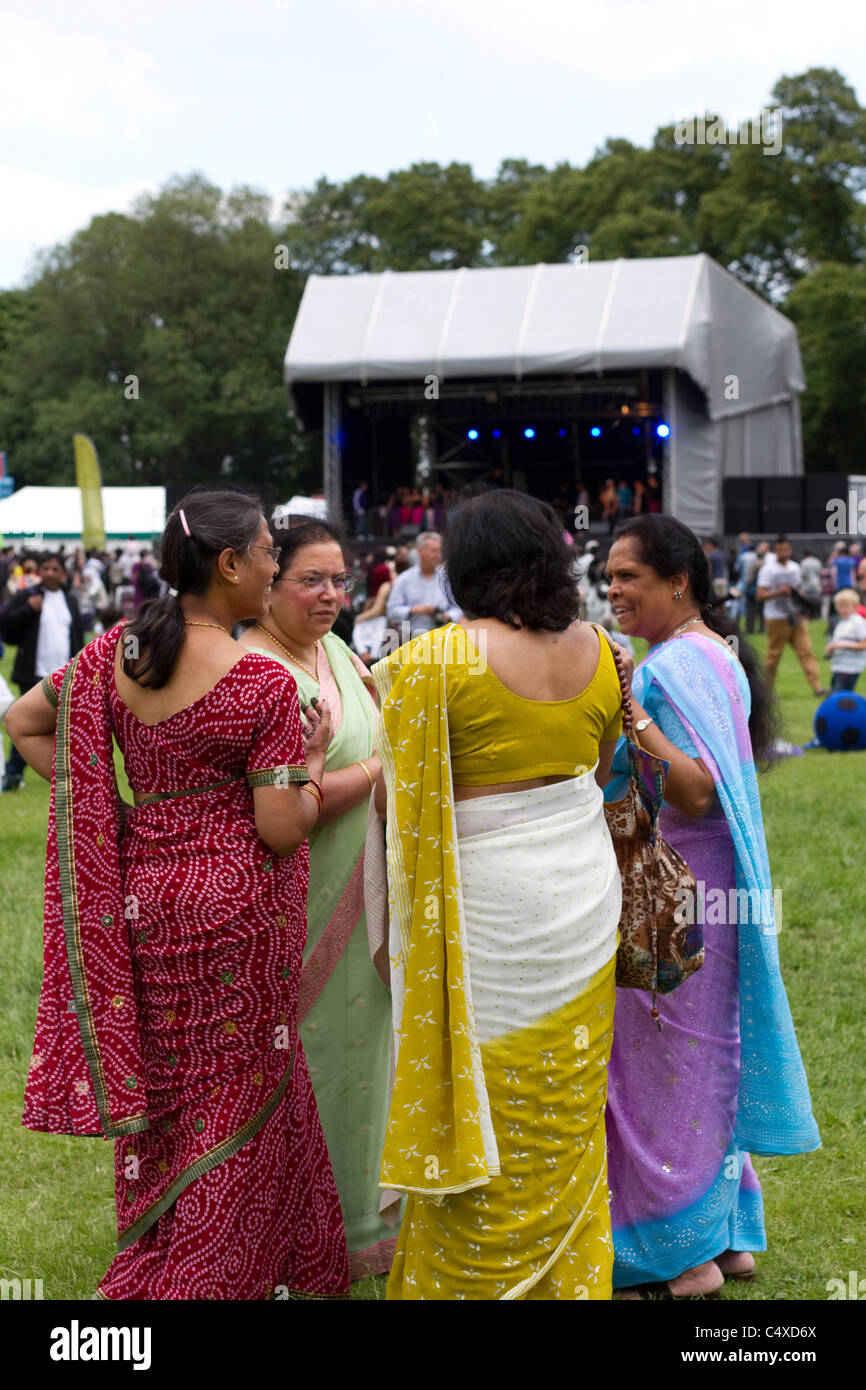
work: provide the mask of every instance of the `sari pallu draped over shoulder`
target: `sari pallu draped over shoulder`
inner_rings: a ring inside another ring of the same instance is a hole
[[[298,1022],[341,1203],[352,1277],[356,1280],[388,1271],[396,1241],[390,1223],[380,1216],[379,1165],[387,1115],[390,1072],[391,1002],[389,992],[376,972],[370,958],[364,900],[364,854],[368,809],[367,797],[350,810],[310,831],[310,881],[307,905],[308,931],[298,1001]],[[340,714],[326,754],[325,773],[337,772],[371,756],[377,712],[369,687],[371,677],[362,678],[346,645],[332,632],[319,639],[339,698]],[[330,687],[261,648],[253,648],[291,670],[302,702],[330,694]]]
[[[634,673],[634,691],[639,702],[644,702],[651,683],[655,681],[692,739],[697,752],[711,772],[734,845],[737,898],[736,924],[739,965],[740,1073],[735,1132],[738,1145],[747,1152],[765,1155],[806,1153],[820,1147],[820,1135],[812,1112],[810,1095],[779,964],[777,921],[756,772],[749,734],[749,690],[738,661],[717,642],[691,633],[652,650]],[[618,791],[611,785],[605,795],[614,800]],[[618,749],[615,770],[622,764]]]
[[[348,1266],[339,1205],[297,1028],[297,998],[304,937],[309,854],[305,840],[291,856],[276,856],[257,833],[252,788],[307,781],[295,682],[269,660],[247,652],[198,700],[149,727],[122,702],[113,680],[118,627],[44,682],[46,698],[56,697],[58,716],[46,882],[45,973],[23,1123],[30,1128],[114,1137],[118,1253],[99,1285],[99,1297],[124,1300],[266,1298],[277,1285],[312,1296],[341,1296],[348,1288]],[[128,814],[121,836],[111,734],[115,732],[131,785],[146,794]],[[135,1097],[136,1111],[119,1109],[127,1091]]]
[[[391,975],[395,1058],[395,1079],[382,1159],[381,1186],[437,1199],[482,1185],[501,1172],[472,1004],[467,937],[461,898],[446,702],[446,669],[454,644],[463,632],[451,626],[421,635],[372,668],[381,701],[377,746],[387,787],[387,862],[389,886]]]
[[[146,1130],[149,1125],[125,900],[119,860],[120,813],[108,703],[111,671],[119,627],[86,646],[68,665],[58,697],[49,679],[42,688],[57,701],[57,726],[46,857],[44,916],[44,975],[37,1020],[36,1041],[26,1088],[23,1123],[26,1128],[57,1134],[123,1136]]]

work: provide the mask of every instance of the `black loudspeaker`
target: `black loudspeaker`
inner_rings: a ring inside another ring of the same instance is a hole
[[[779,477],[763,477],[761,489],[761,530],[766,533],[778,533],[787,534],[798,533],[804,531],[804,481],[802,475]]]
[[[831,514],[826,505],[836,499],[843,499],[847,505],[847,476],[827,473],[804,475],[805,530],[812,532],[826,532],[828,518]]]
[[[760,502],[761,488],[760,479],[752,477],[732,477],[723,479],[723,495],[724,531],[726,535],[734,535],[744,531],[750,534],[761,530],[761,513]]]

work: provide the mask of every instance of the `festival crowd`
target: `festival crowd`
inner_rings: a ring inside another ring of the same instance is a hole
[[[347,1297],[352,1280],[386,1273],[388,1299],[597,1299],[711,1296],[729,1279],[751,1279],[767,1240],[762,1189],[751,1155],[800,1155],[821,1145],[780,966],[758,779],[776,735],[772,679],[787,644],[821,695],[807,617],[824,617],[835,689],[853,689],[866,661],[866,559],[841,542],[828,562],[741,536],[732,556],[661,511],[657,496],[608,481],[597,506],[610,531],[603,543],[568,531],[562,509],[504,487],[459,499],[401,489],[387,502],[390,536],[357,555],[330,523],[304,517],[273,531],[254,496],[197,489],[172,512],[159,545],[159,573],[131,541],[116,555],[5,555],[0,636],[18,646],[7,788],[19,787],[25,764],[52,784],[45,880],[44,974],[22,1123],[35,1131],[114,1138],[118,1246],[96,1296],[124,1300]],[[625,811],[667,764],[655,812],[671,872],[690,886],[692,915],[661,919],[670,957],[643,948],[633,866],[641,852]],[[366,485],[352,499],[356,538],[368,535]],[[763,670],[746,637],[763,622],[769,643]],[[132,800],[119,796],[112,742],[121,752]],[[649,643],[636,669],[631,639]]]

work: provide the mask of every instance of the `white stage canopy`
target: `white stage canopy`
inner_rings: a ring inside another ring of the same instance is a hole
[[[505,268],[309,277],[285,357],[286,384],[392,381],[417,381],[422,404],[424,379],[433,373],[441,382],[458,378],[530,378],[647,369],[665,370],[665,413],[672,430],[665,455],[665,506],[703,533],[720,526],[722,476],[802,473],[798,394],[806,388],[794,324],[705,255]],[[700,388],[701,402],[686,378]]]
[[[0,502],[0,532],[8,544],[16,544],[28,540],[37,546],[40,541],[80,541],[82,530],[81,492],[77,486],[24,486]],[[164,487],[102,487],[104,521],[107,541],[116,544],[132,535],[141,540],[148,540],[162,533],[165,525],[166,504]]]

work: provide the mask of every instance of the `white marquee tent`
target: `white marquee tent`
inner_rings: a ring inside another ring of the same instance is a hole
[[[77,486],[24,486],[0,502],[0,532],[8,544],[19,544],[27,540],[37,545],[41,542],[80,541],[82,530],[81,492]],[[104,521],[107,541],[120,543],[131,534],[140,540],[150,540],[164,530],[166,506],[164,487],[102,487]]]
[[[721,481],[724,476],[799,474],[803,471],[798,398],[805,386],[794,324],[705,255],[576,264],[309,277],[285,357],[286,384],[321,383],[327,408],[331,382],[422,381],[431,373],[443,381],[458,378],[506,377],[528,382],[535,375],[586,375],[627,370],[663,369],[665,418],[671,427],[664,467],[665,507],[702,534],[718,529],[721,521]]]

